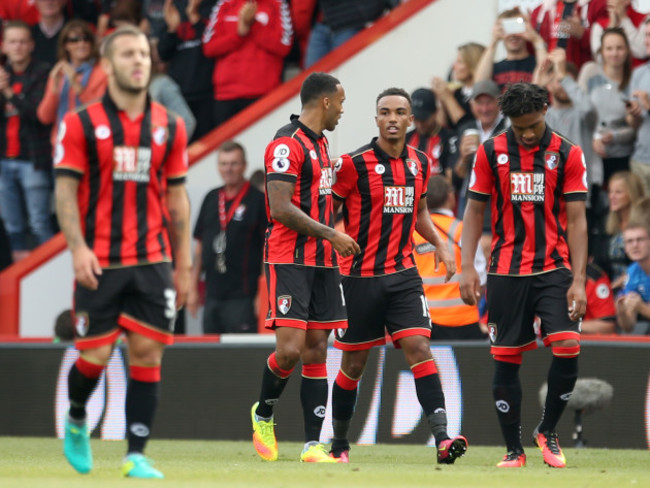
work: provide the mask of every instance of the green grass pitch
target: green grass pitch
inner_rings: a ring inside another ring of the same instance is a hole
[[[0,437],[0,488],[98,487],[141,486],[197,487],[330,488],[348,487],[363,488],[468,487],[493,488],[590,488],[595,487],[618,488],[642,488],[650,486],[650,453],[645,450],[564,449],[568,463],[567,469],[551,469],[543,464],[539,450],[527,446],[528,465],[522,469],[503,470],[493,467],[504,454],[504,448],[470,446],[467,455],[449,466],[435,464],[435,449],[421,446],[396,445],[355,446],[351,452],[352,462],[348,465],[312,465],[298,462],[301,444],[280,442],[280,458],[276,463],[263,462],[258,458],[250,442],[152,440],[147,453],[166,476],[165,480],[133,480],[120,478],[120,467],[126,443],[92,440],[95,463],[93,471],[88,475],[78,475],[63,458],[61,441],[47,438]]]

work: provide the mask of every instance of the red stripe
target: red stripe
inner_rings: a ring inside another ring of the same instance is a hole
[[[116,341],[122,332],[120,329],[116,329],[106,334],[101,336],[96,336],[88,338],[75,338],[75,347],[79,350],[95,349],[96,348],[107,345],[111,345],[116,342]]]
[[[87,360],[80,355],[75,364],[79,372],[84,376],[90,379],[96,379],[100,377],[106,365],[95,364]]]
[[[404,329],[392,334],[391,338],[394,343],[396,343],[403,338],[417,335],[424,336],[429,338],[431,334],[431,330],[427,328],[410,328],[408,329]]]
[[[494,355],[494,360],[513,364],[517,364],[521,365],[523,361],[523,357],[521,354],[511,355],[506,355],[496,354],[498,355]]]
[[[302,369],[302,376],[308,378],[327,378],[327,369],[325,363],[320,363],[316,364],[303,364]]]
[[[525,345],[512,347],[508,347],[492,346],[490,352],[493,356],[502,355],[510,356],[513,355],[519,355],[523,352],[536,349],[537,345],[536,341],[533,341]]]
[[[577,346],[566,347],[552,346],[552,351],[553,355],[557,357],[570,358],[574,358],[578,356],[580,352],[580,345],[575,345]]]
[[[149,366],[145,366],[129,365],[130,374],[130,378],[137,381],[152,383],[156,382],[160,382],[161,378],[161,365],[151,367]]]
[[[433,359],[431,359],[424,362],[415,365],[411,367],[415,379],[416,379],[435,374],[438,372],[435,363]]]
[[[302,320],[297,319],[275,318],[274,317],[265,320],[265,328],[270,329],[274,329],[278,327],[290,327],[305,330],[307,329],[307,323]]]
[[[354,351],[367,350],[373,348],[373,347],[382,345],[386,343],[385,336],[383,338],[363,343],[354,344],[342,343],[335,339],[334,342],[334,347],[341,350],[346,351]]]
[[[572,331],[565,331],[562,332],[550,334],[543,338],[543,342],[546,347],[550,345],[555,342],[566,340],[575,340],[580,342],[580,334],[576,332]]]
[[[327,322],[321,322],[309,321],[307,324],[307,329],[328,330],[339,329],[348,329],[348,320],[342,320],[341,321]]]
[[[270,370],[277,376],[281,378],[286,378],[290,376],[293,371],[293,368],[289,370],[285,370],[279,367],[276,358],[276,354],[274,351],[268,358],[267,363]]]
[[[338,386],[345,390],[351,391],[356,389],[359,382],[360,378],[356,380],[348,377],[342,370],[339,370],[335,382]]]
[[[135,319],[124,314],[122,314],[118,319],[118,324],[129,331],[134,332],[154,340],[163,344],[169,345],[173,344],[174,339],[172,334],[158,329],[153,328],[153,326],[139,322]]]

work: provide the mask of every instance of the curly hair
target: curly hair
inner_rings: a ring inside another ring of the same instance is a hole
[[[548,91],[544,88],[535,84],[525,83],[517,83],[510,86],[505,93],[500,96],[498,102],[504,116],[511,117],[517,117],[528,114],[542,111],[548,103],[549,98]]]

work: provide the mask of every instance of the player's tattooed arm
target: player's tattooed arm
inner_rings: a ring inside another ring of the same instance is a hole
[[[77,194],[79,183],[77,179],[65,176],[59,176],[56,178],[55,197],[55,203],[58,222],[68,244],[68,248],[72,251],[85,243],[81,230],[80,218],[77,198]]]
[[[267,182],[267,189],[271,218],[279,222],[298,233],[330,241],[334,249],[343,256],[348,256],[359,253],[360,249],[356,241],[346,234],[318,222],[310,217],[291,202],[296,184],[284,181],[273,180]]]

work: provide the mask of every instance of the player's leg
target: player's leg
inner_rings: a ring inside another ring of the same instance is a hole
[[[560,447],[555,430],[558,422],[569,400],[578,376],[578,356],[580,351],[579,336],[579,323],[570,321],[567,311],[566,293],[571,284],[572,278],[568,270],[559,270],[539,277],[536,281],[538,301],[538,313],[541,319],[542,334],[545,345],[551,347],[553,356],[547,379],[548,389],[541,421],[533,435],[535,444],[541,449],[545,463],[552,467],[566,467],[566,459]]]
[[[176,313],[176,294],[173,283],[171,266],[168,262],[130,268],[125,270],[129,278],[129,293],[124,295],[122,302],[123,311],[118,319],[118,323],[128,334],[129,383],[127,389],[125,409],[126,416],[128,448],[122,471],[124,476],[138,478],[162,478],[163,474],[152,466],[150,460],[144,457],[144,450],[150,437],[153,421],[158,404],[161,375],[161,364],[164,347],[173,343],[173,330]]]
[[[531,279],[524,277],[511,277],[488,275],[488,330],[491,342],[491,352],[495,361],[495,366],[492,389],[499,425],[506,444],[507,453],[497,467],[524,467],[526,459],[521,438],[521,414],[522,392],[519,376],[519,371],[522,360],[522,353],[527,350],[536,348],[536,340],[533,328],[534,312],[531,296]]]
[[[331,452],[333,456],[340,459],[344,462],[349,462],[349,455],[350,445],[348,436],[351,420],[353,416],[356,404],[358,392],[358,386],[365,368],[370,352],[369,348],[360,350],[343,350],[340,368],[332,388],[332,410],[333,438]]]

